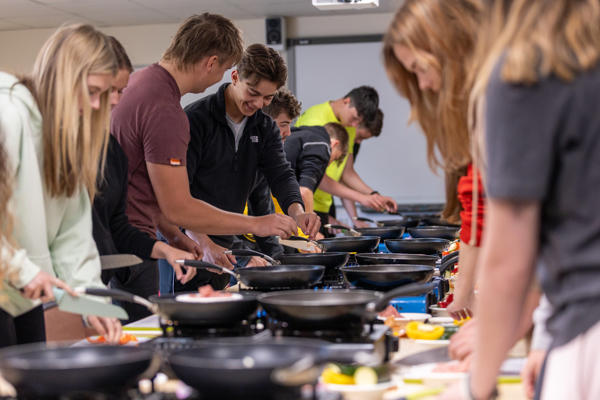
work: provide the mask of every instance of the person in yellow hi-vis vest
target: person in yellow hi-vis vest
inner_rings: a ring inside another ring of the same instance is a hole
[[[354,221],[357,216],[355,202],[377,210],[397,211],[397,204],[393,199],[382,195],[364,182],[354,169],[354,159],[353,154],[356,135],[356,127],[365,122],[375,118],[378,110],[378,95],[374,88],[367,86],[361,86],[351,90],[348,94],[341,98],[315,105],[306,110],[297,120],[296,126],[322,126],[331,122],[339,123],[345,127],[349,135],[348,148],[348,155],[339,163],[331,164],[327,169],[326,173],[314,195],[314,210],[320,217],[323,225],[329,223],[329,210],[333,202],[332,194],[352,201],[343,203],[349,215]]]

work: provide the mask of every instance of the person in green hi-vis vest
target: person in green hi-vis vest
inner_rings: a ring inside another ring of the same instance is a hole
[[[376,210],[396,212],[397,204],[392,198],[382,195],[365,183],[354,169],[354,145],[356,138],[356,127],[365,122],[375,118],[378,110],[379,97],[375,89],[368,86],[361,86],[351,90],[348,94],[341,98],[315,105],[306,110],[297,120],[296,126],[322,126],[331,122],[340,123],[347,129],[349,138],[348,145],[348,154],[342,162],[330,164],[314,196],[314,211],[321,217],[322,226],[330,222],[328,213],[333,202],[332,194],[348,201],[343,202],[350,217],[356,222],[357,215],[355,202]]]

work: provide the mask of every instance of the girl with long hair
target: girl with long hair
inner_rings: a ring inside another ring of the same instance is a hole
[[[14,189],[11,200],[13,206],[15,222],[14,236],[17,246],[27,251],[27,258],[15,272],[11,284],[27,298],[45,301],[53,297],[51,287],[59,278],[72,287],[102,286],[98,252],[92,238],[91,213],[91,201],[96,191],[98,165],[103,165],[108,135],[110,109],[108,89],[116,72],[116,60],[107,37],[89,25],[73,25],[60,28],[46,41],[36,59],[32,75],[20,80],[10,74],[0,73],[0,129],[5,137],[5,144],[14,181]],[[43,311],[38,302],[25,302],[12,296],[7,304],[0,304],[0,330],[10,333],[0,345],[39,341],[45,340]],[[120,336],[121,328],[118,320],[88,316],[87,322],[114,343]]]
[[[482,168],[488,196],[488,211],[481,257],[482,273],[487,278],[481,281],[477,309],[487,310],[480,315],[470,377],[465,382],[463,393],[455,393],[447,398],[467,398],[486,399],[492,397],[499,369],[511,345],[527,293],[536,273],[553,312],[545,324],[553,340],[538,386],[537,396],[543,399],[600,399],[600,361],[597,344],[600,340],[600,215],[596,191],[600,184],[600,114],[597,109],[600,94],[600,2],[593,0],[496,0],[487,2],[483,21],[486,28],[480,34],[475,53],[470,107],[477,147],[476,157]]]
[[[455,287],[454,300],[448,309],[454,318],[461,319],[471,315],[475,282],[475,267],[483,224],[484,204],[483,187],[472,165],[471,144],[468,126],[468,102],[467,67],[474,50],[474,42],[479,24],[479,7],[475,0],[407,0],[396,13],[384,38],[383,54],[386,70],[390,79],[401,95],[407,98],[411,106],[411,121],[418,121],[427,140],[427,156],[430,167],[434,170],[441,168],[444,172],[446,180],[446,206],[441,216],[451,222],[462,221],[459,272]]]

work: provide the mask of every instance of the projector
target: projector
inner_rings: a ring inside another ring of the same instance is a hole
[[[379,0],[312,0],[312,5],[318,9],[323,10],[344,10],[361,9],[379,7]]]

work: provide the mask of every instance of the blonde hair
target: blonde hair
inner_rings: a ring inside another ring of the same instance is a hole
[[[384,37],[383,54],[384,62],[388,76],[397,89],[411,103],[411,113],[410,122],[416,120],[421,126],[427,141],[427,158],[431,169],[443,168],[446,179],[446,206],[442,217],[455,221],[459,218],[460,205],[457,196],[457,180],[466,173],[466,167],[472,162],[467,116],[468,109],[467,64],[473,52],[476,31],[479,26],[479,7],[475,0],[407,0],[397,12]],[[410,49],[418,59],[436,71],[441,77],[442,86],[438,92],[420,90],[416,75],[406,69],[396,57],[394,50],[394,45],[403,45]]]
[[[99,110],[92,110],[89,100],[87,77],[91,74],[116,74],[117,62],[108,37],[89,25],[78,24],[59,28],[44,44],[35,62],[31,83],[43,119],[44,167],[44,182],[51,196],[72,196],[78,189],[86,188],[91,198],[95,195],[98,170],[103,170],[109,131],[110,106],[109,99],[109,91],[101,94]]]
[[[550,1],[528,0],[499,0],[488,6],[485,13],[488,29],[480,36],[476,48],[472,73],[470,77],[472,89],[470,96],[469,112],[470,124],[477,140],[476,157],[485,171],[485,160],[483,146],[484,121],[482,115],[484,97],[492,72],[503,57],[500,73],[505,82],[531,85],[546,77],[553,75],[565,81],[571,81],[577,75],[594,67],[600,59],[600,2],[596,0],[556,0]]]

